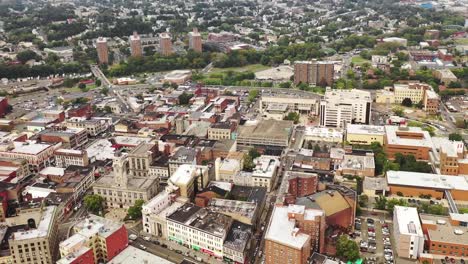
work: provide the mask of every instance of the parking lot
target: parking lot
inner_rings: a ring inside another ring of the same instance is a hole
[[[366,258],[368,264],[378,264],[382,263],[389,264],[394,264],[393,248],[392,245],[394,244],[391,237],[391,225],[381,221],[381,220],[369,218],[357,218],[355,226],[357,232],[360,232],[360,235],[356,237],[356,241],[360,247],[362,256]]]

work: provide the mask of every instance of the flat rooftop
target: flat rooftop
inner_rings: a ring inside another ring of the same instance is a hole
[[[78,223],[74,226],[75,230],[79,230],[76,232],[82,235],[87,238],[97,233],[100,236],[105,238],[112,234],[123,226],[123,223],[121,223],[95,215],[91,214],[88,218]],[[63,244],[66,240],[62,242]]]
[[[286,121],[280,120],[282,121],[270,119],[268,120],[260,120],[257,124],[240,126],[238,130],[239,137],[252,138],[264,138],[286,140],[289,138],[289,131],[294,125],[293,121]]]
[[[253,169],[252,176],[255,177],[271,178],[273,177],[275,173],[277,168],[280,166],[280,162],[278,157],[276,156],[272,156],[262,155],[254,160],[255,168]]]
[[[33,141],[22,142],[18,142],[14,141],[13,143],[15,148],[8,152],[23,154],[36,155],[49,148],[53,146],[49,144],[47,144],[37,143]]]
[[[53,222],[53,218],[55,217],[56,206],[48,206],[44,208],[42,212],[41,219],[36,229],[33,229],[25,231],[19,231],[14,233],[13,236],[14,235],[13,239],[16,240],[26,240],[49,236],[48,235],[49,233]]]
[[[308,137],[330,138],[338,139],[342,139],[343,137],[343,129],[333,128],[318,127],[312,126],[306,126],[305,132],[305,136]]]
[[[131,177],[133,178],[128,178],[127,186],[126,190],[141,191],[147,190],[149,188],[158,180],[155,178],[141,178]],[[94,186],[99,187],[103,187],[107,188],[116,186],[114,176],[111,172],[111,174],[100,177],[94,184]],[[124,187],[118,187],[121,189]]]
[[[355,134],[374,135],[384,135],[385,133],[385,127],[383,126],[368,125],[352,124],[347,124],[346,129],[347,133],[351,134]]]
[[[450,217],[444,216],[432,215],[424,214],[420,214],[421,221],[423,224],[428,224],[435,225],[435,230],[428,228],[427,230],[429,238],[432,241],[445,242],[449,241],[454,244],[459,244],[468,245],[468,227],[458,226],[453,226],[450,221]],[[455,231],[458,230],[464,233],[461,234],[456,234]]]
[[[114,137],[115,144],[130,146],[136,146],[143,142],[147,143],[151,142],[152,138],[142,137],[123,136],[118,136]]]
[[[426,173],[413,172],[401,171],[388,171],[386,176],[388,185],[393,185],[408,186],[441,190],[459,190],[468,191],[468,176],[459,176],[445,175]]]
[[[288,215],[289,208],[285,206],[275,206],[273,211],[268,228],[266,232],[265,239],[280,244],[298,249],[302,249],[310,238],[310,236],[306,234],[300,232],[296,226],[295,220],[289,220]]]
[[[385,126],[387,142],[387,144],[395,145],[414,146],[430,148],[433,149],[433,144],[429,132],[423,130],[419,127],[407,127],[389,126]]]
[[[423,233],[417,209],[413,207],[395,206],[394,209],[394,214],[397,216],[398,222],[393,224],[398,224],[399,228],[399,231],[401,234],[423,236]]]
[[[124,264],[135,263],[133,264],[142,263],[146,263],[169,264],[175,264],[175,263],[152,254],[132,246],[129,246],[109,261],[108,264]]]

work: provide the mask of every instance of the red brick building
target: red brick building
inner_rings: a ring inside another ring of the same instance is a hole
[[[317,192],[318,179],[318,175],[314,173],[299,172],[293,171],[287,171],[286,176],[289,183],[288,193],[296,197],[302,197],[306,196],[311,195]]]
[[[4,117],[7,113],[8,109],[8,99],[5,97],[0,97],[0,117]]]

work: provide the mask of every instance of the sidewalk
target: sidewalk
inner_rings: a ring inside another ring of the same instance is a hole
[[[223,261],[207,254],[205,254],[183,246],[175,242],[163,239],[159,237],[150,236],[152,240],[153,241],[157,241],[168,246],[168,250],[169,249],[173,251],[179,250],[182,251],[182,255],[187,255],[197,260],[201,259],[203,263],[217,264],[221,264],[224,262]]]

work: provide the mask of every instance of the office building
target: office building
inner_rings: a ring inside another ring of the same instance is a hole
[[[160,34],[160,51],[159,49],[160,54],[164,56],[168,56],[172,54],[173,53],[172,46],[172,40],[170,34],[166,32]]]
[[[11,141],[7,142],[0,143],[0,157],[4,158],[17,159],[23,159],[27,161],[29,166],[29,171],[38,171],[52,164],[54,155],[54,150],[58,145],[45,144],[32,141],[18,142],[20,141]]]
[[[344,128],[346,124],[350,123],[355,124],[370,124],[371,114],[371,108],[372,100],[370,92],[355,89],[349,90],[337,90],[327,89],[324,98],[320,104],[320,126],[337,127]]]
[[[208,135],[207,139],[218,140],[227,139],[231,139],[231,134],[235,128],[235,124],[228,122],[217,122],[219,123],[215,123],[211,124],[207,131]]]
[[[202,208],[192,204],[185,204],[167,217],[167,231],[169,239],[189,248],[220,258],[223,258],[223,250],[224,242],[227,236],[233,222],[233,219],[223,214],[213,212],[206,208]]]
[[[294,82],[296,85],[300,83],[311,84],[319,86],[332,86],[334,79],[334,66],[333,62],[325,61],[318,61],[315,60],[311,61],[296,61],[294,64]]]
[[[432,137],[432,141],[434,145],[435,150],[433,158],[431,160],[434,164],[440,170],[440,174],[447,175],[468,175],[468,161],[465,157],[466,150],[462,141],[451,141],[445,137]]]
[[[234,220],[228,233],[225,239],[223,247],[223,259],[229,262],[240,263],[248,263],[248,257],[252,258],[251,254],[249,254],[250,246],[252,245],[251,241],[253,234],[252,226],[238,221]]]
[[[192,32],[189,33],[189,49],[191,49],[194,51],[198,52],[202,52],[202,41],[201,34],[199,33],[197,28],[194,28]]]
[[[89,165],[89,160],[88,155],[86,150],[78,150],[61,148],[55,151],[54,154],[56,167],[65,168],[72,165],[85,167]]]
[[[132,36],[129,37],[130,46],[131,54],[132,57],[141,57],[143,54],[141,39],[137,32],[134,32]]]
[[[441,259],[447,256],[450,258],[455,257],[460,257],[462,258],[468,256],[468,214],[462,214],[450,213],[449,216],[440,216],[436,215],[420,214],[422,229],[426,239],[426,243],[429,253],[435,258]]]
[[[432,87],[430,85],[422,83],[412,83],[408,84],[394,84],[395,102],[397,104],[401,104],[405,98],[409,98],[413,104],[416,104],[423,101],[424,95],[426,90],[432,90]]]
[[[379,142],[382,147],[384,143],[385,131],[385,127],[383,126],[366,125],[354,124],[347,124],[346,127],[345,141],[346,141],[352,145],[356,144],[357,145],[370,145],[375,142]]]
[[[263,155],[253,160],[255,167],[252,173],[252,186],[260,187],[264,187],[267,189],[267,193],[271,191],[273,187],[273,183],[276,181],[276,177],[278,169],[280,165],[279,157],[275,156]]]
[[[99,37],[96,41],[96,47],[97,51],[98,59],[99,64],[109,64],[109,53],[107,39],[102,37]]]
[[[120,223],[95,215],[91,215],[83,221],[76,223],[73,227],[74,234],[59,244],[59,248],[61,259],[57,262],[58,264],[79,263],[107,263],[124,250],[128,245],[128,234],[124,224]]]
[[[324,242],[325,236],[325,222],[324,211],[317,209],[306,209],[305,206],[295,205],[287,206],[275,206],[266,231],[265,240],[265,263],[269,264],[278,263],[291,263],[306,264],[309,257],[312,251],[323,252],[325,246]]]
[[[176,195],[170,193],[164,190],[142,206],[142,213],[143,231],[147,234],[153,236],[162,238],[167,240],[167,216],[171,214],[184,205],[185,202],[182,202],[181,199],[177,199]]]
[[[57,258],[56,254],[58,225],[57,220],[57,206],[51,206],[43,207],[41,206],[36,208],[28,208],[23,216],[20,214],[13,220],[18,227],[13,232],[9,238],[4,238],[2,239],[8,239],[11,261],[6,263],[26,264],[49,263],[54,263]]]
[[[198,150],[194,148],[184,147],[179,147],[175,152],[169,159],[168,161],[169,175],[170,177],[178,168],[178,167],[184,164],[192,165],[196,165],[200,162],[198,162],[200,154]]]
[[[195,165],[184,164],[179,166],[175,172],[171,175],[168,181],[169,187],[173,188],[183,197],[191,199],[195,197],[195,192],[204,189],[208,185],[209,179],[208,168],[207,166]]]
[[[444,198],[452,200],[468,201],[468,179],[464,176],[443,175],[439,174],[424,173],[401,171],[387,171],[387,183],[390,193],[395,195],[395,194],[400,193],[407,197],[418,197],[421,195],[429,195],[431,198],[440,199]]]
[[[395,206],[393,214],[393,230],[395,242],[395,249],[396,253],[399,257],[413,259],[417,259],[423,251],[424,247],[424,237],[418,212],[417,213],[417,208],[400,206]]]
[[[303,114],[313,115],[314,116],[319,114],[319,99],[314,96],[309,96],[303,95],[299,96],[289,95],[280,95],[276,94],[272,95],[267,94],[263,94],[259,101],[259,108],[260,112],[268,117],[274,118],[274,113],[279,114],[280,120],[289,112],[295,112]]]
[[[385,126],[386,135],[384,139],[384,148],[387,155],[389,159],[394,159],[396,153],[400,153],[404,155],[412,155],[418,160],[422,160],[429,161],[430,157],[429,154],[433,147],[433,144],[429,132],[425,131],[418,127],[396,126],[391,126],[387,125],[389,126]]]
[[[340,176],[345,175],[358,176],[362,178],[367,177],[371,177],[375,176],[375,168],[374,153],[370,152],[362,153],[357,152],[355,153],[349,153],[345,154],[341,162],[335,162],[335,166],[336,174]]]

